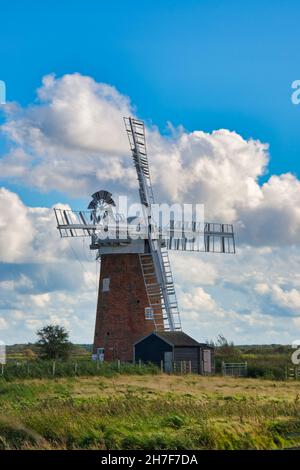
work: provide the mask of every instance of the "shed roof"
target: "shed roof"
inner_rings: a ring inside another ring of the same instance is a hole
[[[166,341],[174,346],[202,346],[200,345],[202,344],[195,340],[185,333],[180,331],[161,331],[153,333],[157,335],[157,336]]]

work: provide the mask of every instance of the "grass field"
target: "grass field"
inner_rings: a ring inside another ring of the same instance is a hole
[[[117,375],[110,377],[85,377],[0,381],[0,448],[7,449],[175,449],[278,449],[300,445],[300,384],[296,381],[276,381],[256,379],[238,379],[217,377],[152,375]]]

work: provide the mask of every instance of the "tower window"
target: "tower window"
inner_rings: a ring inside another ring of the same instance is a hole
[[[110,278],[105,278],[103,279],[102,288],[102,292],[108,292],[109,290]]]
[[[151,307],[146,307],[145,310],[145,319],[148,320],[153,320],[154,317],[153,312],[153,308]]]

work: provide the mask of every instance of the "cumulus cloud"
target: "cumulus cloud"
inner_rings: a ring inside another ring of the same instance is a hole
[[[88,194],[107,180],[122,180],[126,170],[123,166],[124,155],[128,154],[128,144],[124,129],[122,117],[134,114],[128,98],[122,95],[112,86],[96,83],[92,78],[74,74],[57,79],[52,75],[44,77],[42,86],[38,91],[38,104],[24,109],[14,104],[6,106],[7,118],[6,122],[2,127],[2,131],[12,144],[10,151],[0,162],[0,175],[13,181],[19,180],[42,191],[59,190],[75,195]],[[131,166],[128,170],[129,177],[134,175]]]
[[[218,272],[215,266],[207,261],[206,261],[197,253],[188,252],[184,254],[180,252],[172,251],[169,253],[173,268],[176,273],[176,280],[177,284],[188,283],[191,285],[211,285],[215,284],[218,278]]]
[[[191,132],[169,125],[169,132],[162,135],[158,128],[148,125],[147,137],[150,165],[156,200],[161,202],[204,203],[206,218],[211,221],[233,222],[237,230],[237,256],[209,256],[196,254],[172,253],[171,257],[185,329],[203,340],[221,332],[233,339],[243,338],[243,342],[253,339],[288,341],[297,323],[297,310],[300,306],[299,243],[300,217],[300,181],[292,174],[272,175],[260,185],[260,178],[268,172],[269,149],[267,144],[254,139],[246,140],[236,132],[222,129],[208,133],[198,130]],[[7,116],[0,130],[7,140],[8,152],[0,157],[0,173],[3,183],[21,183],[42,192],[57,190],[69,196],[87,196],[101,187],[120,193],[137,194],[137,184],[122,117],[137,114],[129,99],[110,86],[79,74],[72,74],[57,78],[53,75],[45,76],[35,104],[23,108],[14,103],[6,106]],[[60,321],[69,326],[77,339],[84,328],[92,333],[96,301],[97,279],[88,243],[73,240],[71,249],[68,241],[59,239],[51,207],[26,207],[17,194],[2,187],[0,194],[0,317],[0,326],[10,325],[16,331],[22,326],[31,333],[46,321]],[[291,324],[285,321],[286,315],[291,315]],[[73,248],[77,253],[78,260],[74,259]]]
[[[4,188],[0,188],[0,261],[10,262],[17,259],[21,261],[23,253],[31,246],[34,234],[34,227],[29,217],[27,208],[16,194]]]
[[[120,193],[128,193],[137,188],[135,172],[129,154],[129,148],[122,117],[136,114],[128,98],[120,93],[113,87],[79,74],[72,74],[57,78],[53,75],[46,76],[37,94],[37,104],[22,108],[14,104],[7,105],[7,118],[1,129],[9,142],[9,152],[0,159],[0,173],[6,181],[21,182],[42,191],[58,190],[73,196],[86,196],[101,186]],[[240,242],[261,246],[299,244],[300,214],[299,206],[300,196],[300,182],[293,174],[273,175],[263,185],[259,185],[259,178],[266,173],[269,159],[268,144],[252,139],[247,140],[235,132],[223,129],[208,133],[201,131],[188,132],[181,128],[175,129],[170,125],[168,135],[162,135],[155,126],[147,126],[147,137],[153,184],[158,201],[205,203],[205,213],[208,220],[235,223]]]
[[[261,199],[258,204],[251,207],[246,207],[240,210],[239,217],[242,222],[241,241],[248,242],[256,246],[263,246],[300,244],[300,182],[293,174],[284,174],[279,176],[272,175],[266,183],[261,186]]]
[[[237,212],[240,207],[257,204],[262,196],[256,179],[263,174],[268,160],[268,145],[252,140],[246,141],[237,133],[222,129],[211,133],[206,133],[202,131],[196,131],[189,133],[182,130],[175,134],[168,140],[157,133],[150,134],[150,149],[153,153],[152,158],[154,162],[154,180],[165,193],[165,197],[170,197],[181,202],[192,201],[204,202],[206,213],[213,218],[219,218],[231,221],[237,219]]]
[[[178,296],[184,330],[203,341],[215,337],[221,332],[238,343],[245,342],[287,342],[293,339],[298,312],[300,285],[299,265],[300,261],[300,251],[297,247],[287,248],[252,248],[248,246],[241,246],[235,256],[212,256],[208,254],[171,252],[171,260]],[[29,226],[34,228],[25,249],[0,264],[0,316],[3,320],[2,324],[4,340],[8,342],[27,339],[33,340],[36,329],[46,323],[57,322],[69,326],[74,341],[90,341],[93,333],[97,294],[97,286],[99,271],[95,269],[95,262],[91,262],[93,255],[88,249],[88,239],[84,245],[83,240],[72,240],[73,251],[68,243],[59,238],[54,220],[50,220],[52,209],[26,207],[15,194],[7,190],[5,194],[9,201],[14,196],[21,210],[17,212],[24,224],[24,212]]]
[[[52,208],[40,207],[26,207],[17,194],[4,188],[0,188],[0,321],[1,339],[7,343],[18,341],[22,342],[34,339],[36,329],[48,323],[59,323],[68,327],[71,331],[72,337],[78,341],[87,341],[87,335],[91,339],[94,322],[94,316],[96,307],[97,281],[94,256],[88,248],[89,240],[75,240],[71,246],[67,240],[60,239],[56,226]],[[66,207],[59,203],[58,207]]]
[[[294,311],[298,313],[300,309],[300,290],[293,288],[284,289],[279,285],[275,284],[269,285],[266,283],[260,283],[255,286],[255,290],[261,295],[268,295],[269,298],[274,304],[289,310]]]
[[[62,240],[58,243],[59,238],[54,215],[53,208],[39,207],[29,207],[25,206],[17,194],[5,188],[0,188],[0,262],[33,263],[57,262],[68,255],[69,246],[67,240]],[[65,208],[69,208],[67,205],[57,204],[56,207]]]
[[[191,310],[202,311],[200,310],[210,311],[214,310],[216,314],[216,306],[215,302],[212,298],[211,295],[204,291],[203,287],[197,287],[191,292],[186,292],[182,300],[182,307],[187,310]]]

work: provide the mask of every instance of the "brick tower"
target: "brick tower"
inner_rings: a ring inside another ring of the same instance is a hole
[[[149,321],[145,313],[149,307],[149,302],[144,279],[139,254],[112,254],[102,255],[101,260],[101,271],[99,285],[93,354],[96,356],[100,348],[104,350],[104,360],[113,361],[119,359],[123,361],[131,361],[133,358],[133,344],[139,339],[149,334],[156,329],[164,329],[162,312],[161,308],[156,310],[155,321]],[[157,303],[161,300],[158,298]]]

